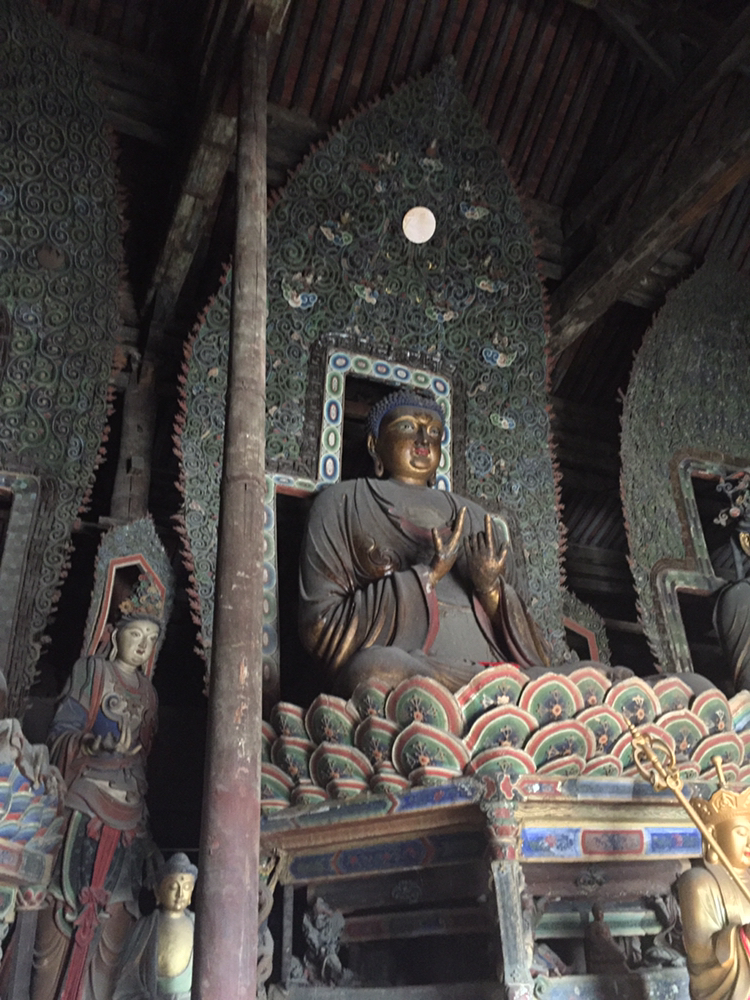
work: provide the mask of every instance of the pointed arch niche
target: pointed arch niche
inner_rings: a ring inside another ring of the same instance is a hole
[[[278,692],[278,636],[296,633],[296,624],[279,615],[278,573],[288,572],[296,541],[281,509],[357,468],[350,457],[370,392],[382,394],[401,383],[430,388],[448,405],[449,421],[439,485],[472,497],[500,518],[527,573],[525,597],[560,655],[563,649],[558,527],[553,468],[548,442],[544,305],[530,231],[495,144],[461,91],[451,65],[444,65],[353,118],[303,162],[272,208],[268,222],[266,585],[266,683],[270,692]],[[186,360],[184,406],[179,428],[184,474],[185,534],[194,580],[194,607],[207,648],[211,640],[231,281],[230,273],[204,316]],[[420,245],[409,241],[402,230],[403,216],[416,205],[428,207],[437,221],[433,237]],[[302,671],[294,655],[288,669]]]

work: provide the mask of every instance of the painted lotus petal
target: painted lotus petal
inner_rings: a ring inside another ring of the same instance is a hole
[[[360,719],[364,720],[371,716],[385,717],[385,701],[391,689],[390,685],[383,681],[374,678],[359,683],[355,688],[346,706],[354,716],[355,713]]]
[[[579,755],[573,754],[556,760],[549,760],[537,768],[537,773],[544,776],[575,777],[581,774],[585,768],[586,762],[584,758]]]
[[[310,759],[309,767],[311,776],[314,782],[321,787],[326,788],[329,782],[335,778],[349,778],[363,780],[366,784],[373,771],[372,765],[364,753],[354,747],[340,744],[324,742],[316,748]]]
[[[393,743],[400,730],[399,724],[377,716],[369,716],[362,721],[355,731],[354,740],[355,746],[364,753],[375,768],[391,762],[391,755]]]
[[[461,773],[469,760],[469,754],[463,742],[452,734],[420,722],[412,722],[395,739],[392,752],[393,760],[399,771],[406,776],[417,767],[430,765],[450,768]]]
[[[592,666],[583,666],[574,670],[568,675],[570,680],[579,690],[585,708],[589,708],[603,703],[606,692],[611,686],[611,682],[604,672]]]
[[[263,720],[261,731],[261,754],[262,760],[270,762],[271,760],[270,748],[277,737],[276,731],[270,722]]]
[[[533,759],[537,769],[549,762],[573,755],[584,760],[594,755],[595,743],[593,735],[585,725],[575,720],[567,720],[556,724],[544,726],[531,735],[524,748]]]
[[[382,769],[375,773],[369,780],[370,787],[375,793],[400,794],[407,790],[410,786],[410,780],[392,769]]]
[[[594,755],[609,754],[613,746],[624,730],[624,718],[608,706],[602,705],[595,706],[586,708],[576,716],[576,721],[586,726],[592,734],[595,744]]]
[[[477,674],[465,685],[456,692],[456,700],[462,708],[467,725],[471,726],[478,716],[488,710],[501,705],[516,705],[521,692],[529,679],[515,664],[502,663],[489,666]]]
[[[622,766],[620,760],[612,754],[603,754],[596,756],[588,762],[584,768],[583,773],[585,776],[610,778],[622,775]]]
[[[291,791],[291,804],[295,806],[304,805],[314,805],[327,800],[329,797],[326,790],[315,785],[310,782],[301,782]]]
[[[385,706],[386,717],[403,727],[415,722],[422,723],[445,731],[460,736],[464,726],[464,718],[461,708],[454,695],[433,678],[415,676],[407,678],[398,684],[389,694]]]
[[[364,793],[369,791],[368,783],[366,779],[350,777],[343,777],[339,778],[333,778],[326,784],[326,791],[331,798],[338,799],[350,798]]]
[[[541,726],[570,719],[584,708],[582,696],[569,677],[560,674],[550,673],[530,681],[523,690],[519,698],[519,707],[531,713]]]
[[[441,785],[460,777],[462,772],[458,772],[451,768],[446,768],[437,766],[428,765],[417,768],[410,772],[409,777],[410,784],[416,787]]]
[[[304,722],[304,711],[301,707],[289,702],[282,701],[275,704],[271,710],[270,721],[276,733],[280,736],[284,735],[307,739],[308,735]]]
[[[743,730],[742,732],[737,734],[743,743],[744,751],[742,766],[749,765],[750,763],[750,730]]]
[[[728,700],[719,690],[709,690],[695,696],[690,706],[690,711],[701,718],[706,725],[709,734],[718,734],[732,731],[732,715]]]
[[[487,748],[508,746],[518,748],[523,747],[529,735],[538,728],[537,720],[528,712],[513,705],[501,705],[486,711],[477,718],[464,740],[466,747],[473,756]]]
[[[291,791],[294,786],[293,780],[279,767],[271,763],[261,762],[261,800],[282,800],[289,805]]]
[[[311,740],[283,736],[277,738],[271,746],[271,755],[272,763],[282,768],[292,779],[296,783],[302,781],[309,780],[309,759],[315,748],[315,744]]]
[[[714,733],[701,740],[692,754],[692,761],[702,774],[715,769],[711,759],[715,756],[720,756],[723,764],[730,763],[735,764],[739,768],[743,764],[745,749],[743,742],[738,735],[732,732]]]
[[[661,708],[661,713],[676,711],[687,709],[693,696],[693,692],[685,682],[676,675],[662,677],[654,683],[653,690],[659,701]]]
[[[352,745],[355,725],[359,722],[359,718],[353,715],[350,707],[345,699],[333,695],[321,694],[314,699],[305,714],[304,720],[307,735],[318,744],[327,743],[334,743],[346,745]]]
[[[500,774],[507,774],[511,776],[535,773],[536,767],[533,758],[523,750],[509,747],[490,747],[480,753],[470,761],[465,770],[466,774],[478,777],[493,776]]]
[[[742,690],[738,692],[729,700],[729,704],[732,718],[732,728],[738,733],[746,731],[750,731],[750,691],[746,690]]]
[[[636,726],[642,726],[652,722],[661,711],[661,706],[657,697],[651,687],[639,678],[633,677],[619,682],[611,687],[605,694],[605,704],[609,706],[615,711],[624,715],[627,720]]]
[[[701,718],[688,710],[683,709],[665,713],[658,720],[658,725],[664,729],[673,737],[675,744],[675,749],[678,759],[689,760],[702,739],[709,735],[707,727]]]

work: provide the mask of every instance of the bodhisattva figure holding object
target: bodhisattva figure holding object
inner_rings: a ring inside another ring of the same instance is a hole
[[[190,1000],[192,980],[194,930],[194,914],[186,908],[190,905],[198,870],[181,851],[172,856],[160,870],[155,890],[158,907],[152,914],[138,921],[123,950],[113,1000]]]
[[[750,787],[738,792],[727,789],[720,756],[712,757],[721,787],[707,800],[699,797],[686,798],[674,749],[661,740],[628,724],[633,746],[633,759],[638,771],[659,792],[669,787],[702,835],[703,863],[683,873],[677,883],[682,925],[682,937],[687,959],[691,1000],[746,1000],[750,995]]]
[[[143,613],[121,619],[113,633],[111,654],[84,656],[75,663],[48,735],[52,761],[60,768],[68,788],[65,802],[68,815],[66,832],[50,888],[54,904],[40,914],[37,930],[31,988],[31,1000],[97,1000],[111,996],[119,952],[138,915],[138,893],[152,867],[155,848],[147,829],[145,764],[157,723],[157,695],[143,669],[150,659],[161,630],[160,622]]]
[[[300,631],[304,645],[331,673],[336,691],[347,696],[359,682],[375,678],[395,684],[406,677],[419,674],[435,678],[454,691],[490,662],[511,661],[526,669],[550,667],[549,648],[517,592],[513,554],[500,538],[492,519],[476,502],[433,488],[440,460],[445,418],[439,405],[431,396],[401,390],[386,397],[369,412],[367,445],[375,467],[375,477],[341,482],[326,489],[312,506],[302,553],[300,577]]]
[[[750,893],[750,787],[739,793],[721,787],[708,801],[693,798],[691,802],[727,860],[728,865],[720,863],[716,849],[704,840],[704,864],[680,875],[678,890],[692,1000],[746,1000],[750,993],[750,899],[741,891],[740,884]]]

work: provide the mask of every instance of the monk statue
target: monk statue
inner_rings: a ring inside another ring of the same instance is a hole
[[[694,798],[689,801],[704,826],[704,863],[682,874],[678,881],[678,893],[692,1000],[746,1000],[750,993],[750,898],[740,886],[750,892],[750,787],[738,793],[722,787],[707,800]],[[724,853],[726,864],[720,863],[716,847]],[[714,844],[706,840],[706,831],[712,837]]]
[[[158,907],[152,914],[139,920],[131,934],[122,952],[113,1000],[190,1000],[193,959],[194,915],[188,910],[198,871],[183,852],[171,857],[159,871],[155,892]]]
[[[300,633],[304,646],[330,673],[335,691],[348,696],[359,682],[375,677],[395,685],[405,677],[419,674],[435,678],[451,690],[457,690],[488,662],[511,661],[525,669],[548,668],[550,654],[546,643],[518,593],[513,554],[500,537],[492,518],[476,502],[434,488],[444,430],[443,410],[431,395],[397,390],[372,407],[367,423],[367,446],[374,463],[375,476],[337,483],[322,492],[311,509],[300,561]]]
[[[157,724],[157,695],[143,668],[154,650],[161,628],[159,621],[142,613],[121,619],[113,633],[110,656],[90,655],[77,660],[64,690],[48,736],[52,761],[59,767],[66,782],[67,827],[50,888],[53,905],[39,915],[35,948],[30,1000],[97,1000],[110,997],[120,950],[139,913],[137,903],[140,888],[150,879],[156,849],[147,831],[145,764]]]

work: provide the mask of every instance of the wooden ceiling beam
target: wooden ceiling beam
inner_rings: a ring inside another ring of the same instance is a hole
[[[656,186],[636,203],[625,221],[611,228],[552,295],[550,349],[555,356],[576,340],[597,319],[644,276],[655,262],[708,213],[733,187],[750,174],[750,84],[743,79],[723,113],[710,123],[704,135],[691,146],[677,155]]]
[[[189,154],[169,227],[154,272],[147,300],[150,305],[158,301],[159,325],[168,327],[174,314],[195,253],[206,235],[228,169],[234,158],[236,143],[236,114],[222,110],[235,67],[239,41],[252,16],[266,29],[271,25],[274,31],[280,31],[290,0],[259,0],[254,4],[247,0],[235,0],[220,4],[221,15],[213,25],[204,55],[201,76],[202,85],[197,104],[195,139]]]
[[[694,116],[708,101],[725,78],[740,67],[750,52],[750,6],[747,6],[706,54],[696,68],[687,76],[662,109],[651,119],[636,127],[626,150],[593,187],[583,200],[569,212],[565,224],[566,234],[573,234],[583,225],[596,226],[612,203],[641,175],[648,165],[676,139]]]

